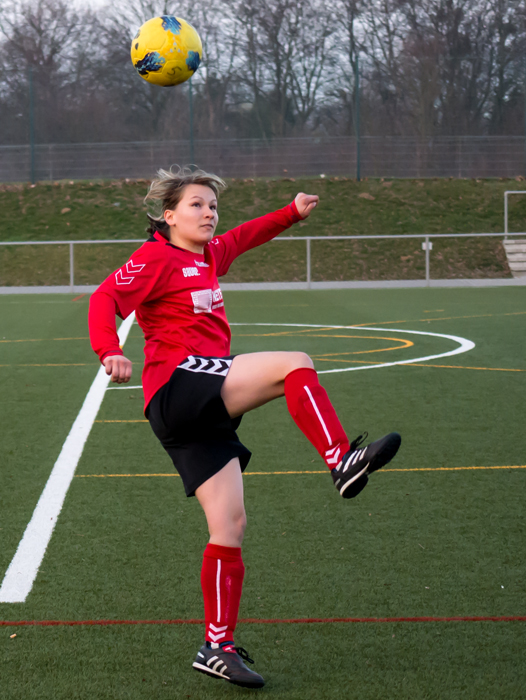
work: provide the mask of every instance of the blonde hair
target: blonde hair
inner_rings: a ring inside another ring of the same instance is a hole
[[[180,201],[187,186],[194,184],[208,186],[218,198],[220,191],[226,188],[226,183],[219,177],[199,169],[192,170],[189,166],[172,166],[170,170],[158,169],[156,178],[152,181],[144,201],[147,205],[152,201],[157,202],[152,213],[146,214],[149,221],[148,233],[152,235],[157,231],[168,238],[169,234],[169,226],[164,219],[163,214],[165,210],[174,210]]]

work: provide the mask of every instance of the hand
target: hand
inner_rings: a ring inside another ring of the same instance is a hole
[[[310,195],[303,193],[298,193],[294,201],[301,217],[303,219],[307,218],[310,214],[312,210],[316,207],[319,200],[319,195]]]
[[[103,364],[108,375],[111,375],[111,382],[124,383],[129,382],[132,374],[132,362],[122,355],[107,356],[103,361]]]

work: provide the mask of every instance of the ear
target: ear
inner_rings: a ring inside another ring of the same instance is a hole
[[[174,216],[174,211],[172,210],[167,210],[163,212],[163,217],[166,223],[170,226],[171,226],[175,225]]]

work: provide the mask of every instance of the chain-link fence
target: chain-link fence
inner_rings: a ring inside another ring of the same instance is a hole
[[[193,159],[195,163],[222,176],[246,178],[318,176],[323,173],[354,178],[359,171],[362,177],[388,177],[411,178],[438,177],[474,178],[495,177],[514,177],[526,174],[526,138],[511,136],[441,137],[425,140],[397,137],[362,137],[359,150],[353,137],[297,138],[276,139],[269,141],[253,139],[209,140],[196,141],[193,145]],[[32,152],[30,146],[0,146],[0,182],[29,181],[33,167],[35,180],[50,181],[67,179],[118,178],[149,178],[160,167],[191,162],[192,150],[190,141],[180,141],[37,145]]]

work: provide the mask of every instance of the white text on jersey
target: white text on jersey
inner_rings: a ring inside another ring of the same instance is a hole
[[[187,268],[182,268],[184,276],[185,277],[190,277],[199,276],[199,271],[197,267],[185,267]]]

